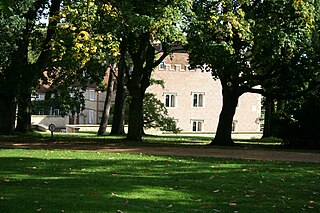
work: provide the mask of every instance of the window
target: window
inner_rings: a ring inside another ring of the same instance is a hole
[[[35,99],[35,101],[40,100],[45,100],[45,94],[43,93],[36,93],[32,94],[31,98],[33,102]]]
[[[93,110],[89,110],[89,124],[93,124],[94,120],[94,111]]]
[[[44,93],[40,93],[38,98],[40,99],[38,100],[45,100],[45,94]]]
[[[203,131],[203,122],[205,121],[201,120],[192,120],[192,131],[197,132]]]
[[[54,109],[53,114],[54,115],[60,115],[60,113],[59,109]]]
[[[166,65],[165,61],[164,61],[160,63],[159,66],[159,70],[166,70]]]
[[[165,94],[165,99],[164,101],[165,107],[176,107],[176,94]]]
[[[89,90],[89,100],[94,101],[95,93],[95,91],[93,90]]]
[[[204,105],[204,93],[192,93],[193,101],[193,107],[203,107]]]

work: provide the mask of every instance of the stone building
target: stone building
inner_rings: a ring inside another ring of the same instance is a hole
[[[169,115],[175,119],[178,127],[182,129],[182,132],[193,132],[214,133],[217,128],[219,116],[222,106],[222,89],[219,80],[214,80],[210,72],[204,72],[199,69],[189,69],[188,58],[188,54],[184,52],[178,52],[167,57],[155,70],[152,75],[152,78],[164,81],[164,88],[160,85],[153,85],[148,88],[147,92],[154,93],[158,99],[162,100],[168,110]],[[232,131],[241,133],[248,132],[260,132],[261,102],[261,95],[249,93],[245,93],[240,97],[233,123]]]
[[[52,123],[55,124],[58,129],[65,129],[67,125],[74,125],[78,124],[89,125],[95,125],[99,124],[101,119],[104,105],[104,101],[106,96],[106,92],[98,90],[96,84],[88,84],[86,89],[84,92],[85,104],[85,108],[79,113],[70,110],[68,114],[62,117],[61,113],[59,108],[54,106],[46,106],[46,109],[40,109],[32,115],[32,124],[41,124],[47,126]],[[38,101],[45,100],[45,96],[49,89],[50,88],[46,88],[42,87],[36,91],[32,97],[32,101]]]
[[[210,72],[204,72],[199,69],[189,69],[188,58],[188,54],[184,52],[175,52],[164,60],[154,71],[152,75],[153,79],[164,81],[164,88],[160,85],[153,85],[148,88],[147,92],[155,94],[157,98],[163,101],[171,117],[175,119],[179,128],[182,129],[182,133],[214,133],[217,128],[219,116],[222,106],[222,89],[219,80],[214,80]],[[79,114],[71,112],[63,118],[59,114],[59,109],[52,108],[51,113],[43,113],[39,112],[39,115],[33,115],[32,119],[34,123],[39,123],[45,125],[52,123],[56,123],[61,128],[65,128],[65,126],[70,124],[91,125],[98,125],[101,119],[106,93],[98,90],[95,84],[88,84],[85,94],[85,109]],[[261,96],[257,94],[247,93],[240,97],[233,123],[233,129],[234,133],[255,133],[260,131],[261,105]],[[45,91],[39,90],[36,99],[40,100],[44,99]],[[108,74],[104,81],[108,78]]]

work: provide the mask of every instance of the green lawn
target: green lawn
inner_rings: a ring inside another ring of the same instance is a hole
[[[185,157],[160,156],[136,154],[97,152],[33,150],[13,149],[1,149],[0,154],[0,212],[118,212],[171,212],[292,212],[320,212],[320,164],[243,160]]]

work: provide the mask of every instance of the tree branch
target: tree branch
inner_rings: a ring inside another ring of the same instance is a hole
[[[58,23],[58,20],[56,19],[50,19],[51,18],[59,12],[60,8],[61,0],[52,0],[51,3],[50,11],[49,15],[49,22],[47,30],[47,34],[44,43],[43,43],[41,52],[36,63],[40,68],[43,68],[49,58],[49,48],[50,48],[49,44],[54,35],[56,31],[56,27]]]

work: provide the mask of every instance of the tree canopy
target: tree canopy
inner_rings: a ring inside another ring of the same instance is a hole
[[[126,75],[126,83],[130,96],[132,97],[129,109],[129,124],[128,139],[133,140],[141,140],[143,122],[142,124],[142,108],[145,92],[150,83],[150,78],[152,70],[171,52],[173,45],[177,42],[185,42],[185,36],[183,32],[184,18],[183,10],[190,6],[190,2],[186,0],[182,1],[162,1],[156,0],[144,2],[142,5],[140,1],[133,0],[101,2],[101,7],[104,8],[104,24],[111,20],[117,27],[111,28],[120,42],[120,54],[124,59],[123,71]],[[163,55],[157,57],[160,48]],[[110,30],[109,26],[106,31]]]
[[[233,144],[231,137],[231,124],[239,96],[246,92],[255,92],[267,95],[281,95],[286,96],[308,88],[310,82],[314,82],[318,74],[317,49],[318,44],[313,43],[318,38],[317,21],[319,14],[319,3],[313,0],[305,1],[284,0],[278,1],[259,1],[241,0],[237,1],[225,0],[218,1],[214,0],[196,0],[193,6],[193,13],[190,17],[190,27],[188,31],[188,47],[190,54],[190,61],[192,66],[199,66],[212,72],[213,77],[220,80],[223,88],[223,106],[216,135],[213,144]]]

